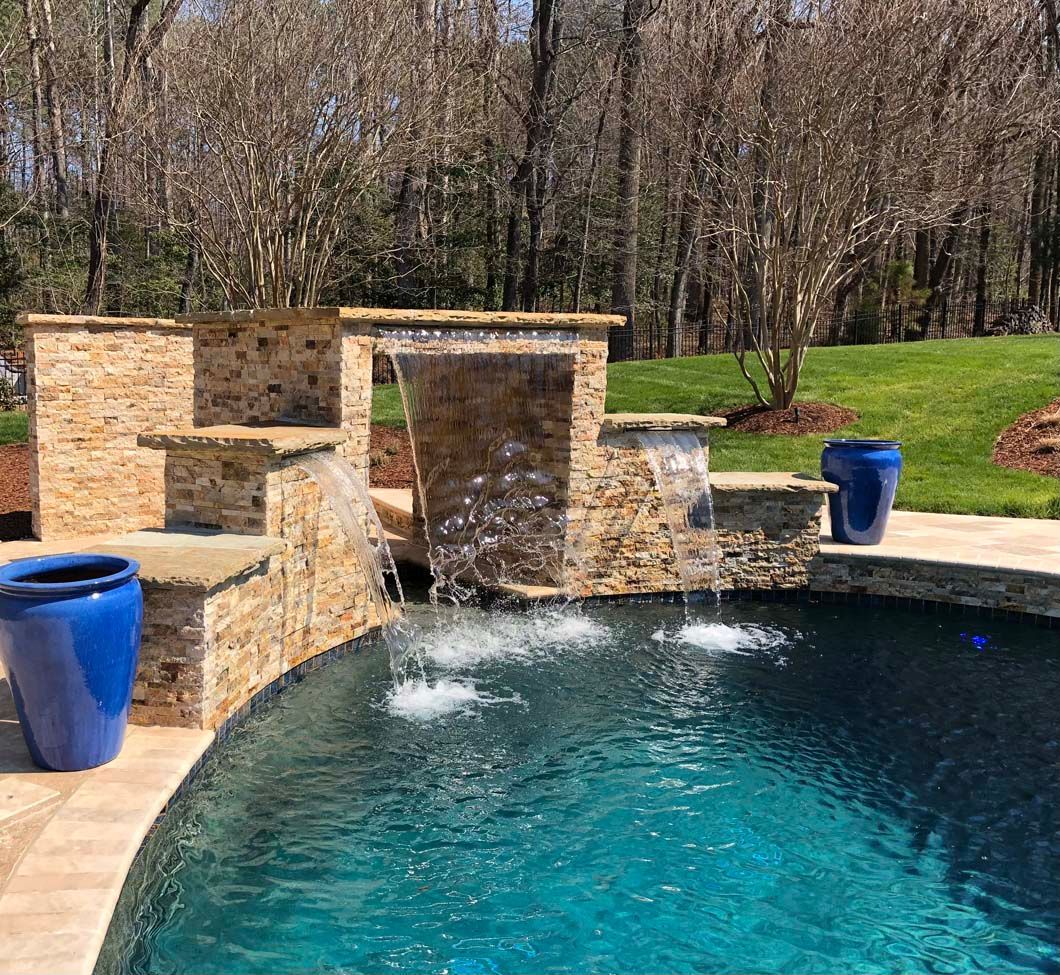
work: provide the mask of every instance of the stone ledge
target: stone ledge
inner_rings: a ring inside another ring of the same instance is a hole
[[[283,540],[267,536],[253,536],[211,531],[158,529],[139,531],[114,538],[92,550],[105,554],[119,555],[136,560],[141,565],[138,577],[144,585],[160,588],[191,588],[209,591],[256,568],[272,556],[284,552],[287,546]]]
[[[190,326],[182,322],[172,319],[136,317],[44,314],[21,312],[16,317],[16,324],[25,327],[44,326],[74,329],[87,327],[100,328],[150,328],[188,330]]]
[[[217,451],[249,453],[275,458],[285,457],[339,446],[347,442],[348,433],[337,428],[291,425],[239,425],[233,424],[159,431],[140,434],[137,441],[140,446],[153,449],[190,452],[195,451]]]
[[[994,557],[983,555],[970,555],[963,557],[942,551],[934,556],[914,552],[882,551],[880,546],[842,544],[834,541],[830,535],[822,535],[820,551],[821,557],[852,565],[859,563],[869,565],[918,567],[942,570],[971,570],[988,573],[993,572],[1021,576],[1060,584],[1060,564],[1044,559],[1035,559],[1017,555]]]
[[[178,316],[177,322],[186,325],[210,325],[225,326],[250,325],[261,323],[299,325],[338,321],[344,324],[377,325],[384,326],[479,327],[582,329],[604,329],[625,324],[624,316],[597,314],[503,312],[448,310],[384,309],[340,307],[290,309],[249,309],[218,313],[204,313]]]
[[[605,414],[601,426],[601,434],[616,434],[647,431],[685,431],[699,433],[705,433],[711,429],[727,426],[727,421],[721,417],[671,413],[615,413]]]
[[[711,487],[714,492],[770,492],[793,493],[837,493],[838,485],[815,478],[810,475],[802,473],[770,472],[711,472],[710,477]]]

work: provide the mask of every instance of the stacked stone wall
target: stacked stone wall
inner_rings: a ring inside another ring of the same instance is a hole
[[[855,555],[820,552],[811,563],[809,585],[813,591],[848,593],[908,599],[914,604],[925,601],[956,604],[1051,617],[1060,617],[1060,581],[1055,574],[934,561],[866,555],[859,552]]]
[[[193,411],[192,337],[190,330],[169,320],[22,315],[28,372],[28,398],[32,524],[35,536],[47,541],[81,535],[131,530],[161,524],[164,513],[164,457],[137,445],[137,435],[151,427],[189,424]]]
[[[568,550],[568,575],[573,591],[583,596],[679,591],[681,586],[670,528],[645,451],[632,437],[603,435],[599,441],[589,467],[583,504],[572,508]],[[741,485],[716,484],[713,493],[720,589],[741,590],[806,587],[809,563],[818,552],[823,495],[812,487],[801,489],[795,479],[772,489],[765,479],[755,484],[756,474],[745,474]],[[705,434],[700,439],[707,453]]]

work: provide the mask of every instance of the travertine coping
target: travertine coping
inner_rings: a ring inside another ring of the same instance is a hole
[[[232,424],[158,431],[138,436],[138,445],[160,450],[193,451],[203,450],[239,452],[276,457],[285,457],[338,446],[347,442],[348,433],[338,428],[290,425],[241,425]]]
[[[614,434],[645,431],[686,431],[699,433],[726,426],[728,421],[721,417],[671,413],[615,413],[605,415],[601,425],[601,434]]]
[[[138,317],[43,314],[21,312],[16,317],[16,323],[22,327],[44,326],[61,327],[74,329],[83,327],[130,328],[162,328],[186,330],[190,328],[188,324],[172,319]]]
[[[710,474],[712,491],[725,492],[774,492],[797,493],[834,493],[838,491],[837,485],[803,473],[765,472],[719,472]]]
[[[189,587],[208,591],[255,568],[270,557],[286,550],[286,543],[281,539],[260,535],[238,535],[230,533],[194,530],[159,529],[139,531],[112,539],[95,549],[101,553],[118,555],[137,560],[140,566],[138,578],[145,584],[161,588]]]
[[[451,310],[386,309],[339,307],[286,309],[250,309],[216,313],[203,313],[178,316],[176,322],[189,325],[202,324],[233,325],[265,322],[295,325],[337,320],[347,324],[398,326],[465,327],[546,328],[603,330],[626,323],[624,316],[598,314],[507,312]]]
[[[12,842],[16,856],[6,863],[0,858],[0,971],[0,975],[91,975],[130,865],[156,818],[214,740],[213,732],[187,729],[130,726],[120,755],[109,764],[83,772],[54,773],[36,768],[31,762],[16,721],[8,687],[0,679],[0,757],[6,774],[2,781],[6,791],[53,792],[52,800],[23,809],[13,826],[3,823],[3,840]]]

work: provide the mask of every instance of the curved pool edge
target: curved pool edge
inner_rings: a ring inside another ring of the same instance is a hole
[[[7,696],[0,715],[0,829],[22,829],[31,834],[3,877],[0,858],[0,975],[90,975],[94,971],[129,873],[155,828],[193,782],[215,752],[239,725],[282,691],[323,666],[376,642],[378,628],[303,661],[256,692],[214,731],[162,726],[130,725],[122,751],[111,763],[82,772],[47,772],[32,765]]]

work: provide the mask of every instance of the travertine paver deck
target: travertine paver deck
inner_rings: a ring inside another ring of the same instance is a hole
[[[9,686],[0,678],[0,975],[34,975],[38,973],[91,973],[130,865],[155,818],[213,740],[213,733],[194,730],[130,726],[124,748],[116,760],[100,768],[74,773],[47,772],[33,766],[17,723]]]
[[[832,556],[843,556],[851,559],[880,557],[928,563],[1007,569],[1023,572],[1039,572],[1060,575],[1060,520],[1002,518],[896,511],[892,513],[884,541],[878,546],[857,546],[836,544],[832,539],[826,517],[822,530],[822,552]]]

